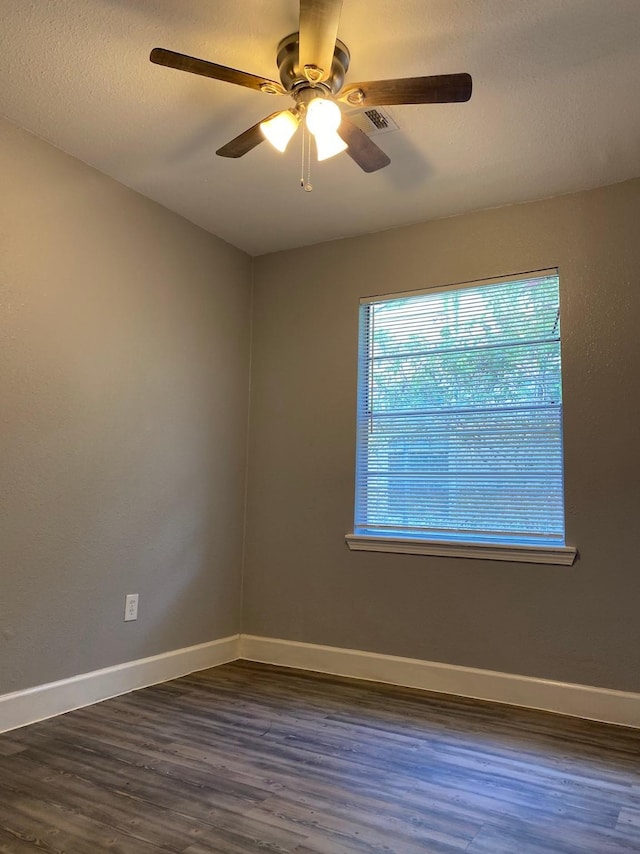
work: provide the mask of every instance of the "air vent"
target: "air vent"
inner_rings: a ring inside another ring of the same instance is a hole
[[[395,121],[387,108],[375,107],[344,111],[352,122],[369,136],[373,136],[399,130],[399,126]]]

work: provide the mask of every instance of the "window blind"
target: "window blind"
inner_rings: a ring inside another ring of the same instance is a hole
[[[360,319],[355,534],[410,537],[432,540],[526,544],[564,544],[564,521],[559,283],[557,271],[546,271],[542,274],[432,291],[362,300]]]

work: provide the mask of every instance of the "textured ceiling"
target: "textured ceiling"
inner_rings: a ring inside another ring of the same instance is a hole
[[[392,107],[391,113],[401,130],[375,138],[392,159],[391,165],[375,174],[365,175],[345,154],[312,168],[313,193],[301,191],[299,136],[284,156],[265,143],[238,161],[217,157],[214,150],[288,100],[153,65],[148,60],[150,49],[157,45],[276,79],[275,50],[280,39],[297,29],[297,0],[0,0],[2,19],[0,61],[0,113],[13,122],[250,253],[257,254],[615,182],[640,175],[640,0],[344,0],[339,36],[351,49],[350,81],[469,71],[474,80],[474,94],[467,104]]]

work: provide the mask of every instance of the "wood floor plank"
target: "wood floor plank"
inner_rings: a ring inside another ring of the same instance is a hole
[[[160,769],[126,760],[128,753],[110,745],[97,749],[87,741],[88,746],[51,738],[48,744],[29,750],[28,755],[38,761],[61,771],[75,774],[82,780],[94,780],[103,788],[113,791],[126,791],[132,797],[161,808],[178,810],[187,815],[215,809],[243,812],[260,800],[237,794],[236,786],[230,779],[228,790],[223,778],[218,774],[210,773],[205,785],[202,780],[202,772],[186,771],[182,765],[174,768],[174,774],[165,773]]]
[[[305,821],[315,827],[313,815],[320,815],[322,819],[329,819],[336,828],[357,828],[365,822],[365,831],[358,834],[360,842],[370,830],[373,833],[394,831],[413,840],[440,842],[456,850],[464,850],[481,828],[480,821],[469,821],[458,815],[453,823],[447,809],[437,810],[428,808],[424,802],[411,804],[397,798],[388,789],[378,790],[375,794],[349,791],[340,785],[321,791],[307,783],[303,791],[285,789],[271,801],[265,801],[250,814],[263,814],[266,810],[286,820]],[[280,805],[276,812],[271,807],[274,802]]]
[[[634,809],[624,808],[620,812],[619,818],[615,828],[617,833],[624,838],[628,839],[638,846],[640,852],[640,843],[637,842],[640,835],[640,804]]]
[[[268,851],[286,854],[607,854],[640,853],[640,731],[471,700],[246,662],[236,662],[129,694],[0,736],[0,854],[120,852],[124,854],[252,854]]]
[[[10,756],[21,752],[25,749],[24,745],[19,744],[10,742],[7,738],[4,740],[0,740],[0,757],[5,756]]]
[[[457,854],[466,849],[469,839],[463,840],[451,834],[439,833],[434,830],[421,832],[412,826],[392,818],[384,818],[378,822],[372,814],[357,817],[353,815],[344,816],[320,802],[309,805],[297,803],[292,799],[274,798],[252,812],[252,816],[260,816],[263,821],[284,828],[296,829],[311,839],[325,838],[332,842],[334,851],[345,845],[363,845],[373,850],[386,851],[398,849],[405,854],[423,854],[428,847],[439,854]]]
[[[27,841],[21,839],[5,830],[0,829],[0,854],[36,854],[41,849]]]
[[[80,779],[68,773],[54,770],[39,762],[20,757],[20,762],[14,762],[11,767],[3,766],[0,784],[0,798],[4,787],[10,787],[14,791],[36,798],[52,806],[60,808],[70,805],[81,815],[156,846],[179,852],[183,850],[187,838],[197,839],[202,831],[201,823],[192,818],[155,807],[151,804],[133,798],[127,793],[112,792],[86,779]]]
[[[621,810],[618,824],[640,829],[640,804],[637,809],[630,809],[626,808]]]
[[[86,818],[69,808],[62,809],[58,806],[43,802],[24,793],[11,792],[1,785],[0,790],[0,826],[17,837],[29,842],[48,854],[63,852],[67,854],[93,854],[97,851],[108,851],[114,854],[149,854],[160,849],[155,846],[122,833],[113,828]]]
[[[530,823],[517,829],[512,827],[486,827],[467,848],[467,854],[578,854],[582,852],[593,852],[593,854],[630,854],[639,851],[637,840],[626,839],[623,835],[603,832],[574,829],[570,831],[561,823],[553,825],[538,825]]]

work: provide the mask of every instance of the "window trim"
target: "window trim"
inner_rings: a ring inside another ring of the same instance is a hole
[[[577,555],[577,548],[569,546],[549,546],[502,544],[497,543],[436,541],[413,538],[385,537],[350,533],[345,535],[345,541],[351,551],[383,552],[387,553],[469,558],[569,566],[573,564]]]
[[[362,551],[447,557],[457,557],[554,565],[572,566],[578,554],[577,548],[566,544],[560,545],[501,543],[486,541],[453,541],[434,539],[422,539],[416,536],[404,538],[396,534],[386,535],[353,532],[345,534],[345,541],[350,551]],[[372,295],[360,298],[360,306],[439,292],[512,282],[516,279],[531,277],[559,276],[559,268],[552,268],[515,273],[507,275],[391,293]],[[363,378],[358,371],[358,398],[360,399],[360,383]]]
[[[559,267],[551,267],[543,269],[517,272],[507,275],[466,281],[396,292],[365,296],[359,299],[359,305],[392,301],[400,299],[451,291],[468,289],[486,285],[490,286],[509,283],[530,278],[543,278],[559,276]]]

